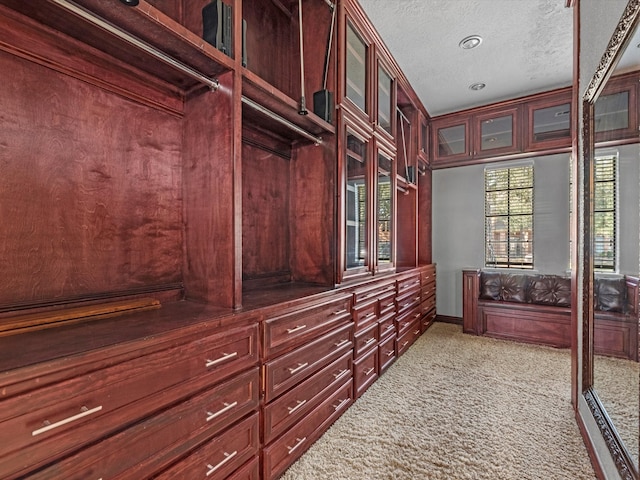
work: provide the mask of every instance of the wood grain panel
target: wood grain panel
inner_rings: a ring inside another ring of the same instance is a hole
[[[0,305],[38,302],[154,284],[173,283],[181,280],[181,251],[182,233],[180,156],[181,140],[179,119],[133,103],[77,80],[4,53],[0,53],[0,133],[0,217],[3,227],[0,243],[1,268]]]
[[[284,281],[290,281],[289,260],[290,256],[289,227],[290,211],[289,207],[291,194],[289,174],[289,160],[277,154],[278,146],[265,136],[262,140],[264,149],[255,143],[251,144],[243,143],[242,159],[243,182],[242,186],[243,198],[243,214],[242,218],[243,234],[242,248],[243,254],[243,279],[249,280],[258,278],[279,277]]]
[[[185,190],[186,229],[185,245],[186,253],[185,276],[186,294],[188,298],[210,302],[216,305],[234,307],[235,269],[235,246],[234,217],[236,213],[234,198],[235,155],[233,138],[235,126],[239,120],[236,116],[232,96],[233,74],[229,73],[220,77],[221,88],[215,92],[207,92],[187,102],[184,129],[183,167]]]

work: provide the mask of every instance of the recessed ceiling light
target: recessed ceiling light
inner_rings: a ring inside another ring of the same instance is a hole
[[[472,49],[477,47],[482,43],[482,39],[483,38],[478,35],[472,35],[466,37],[459,42],[459,44],[460,48],[465,49]]]
[[[473,91],[478,91],[484,89],[486,86],[486,84],[482,82],[477,82],[477,83],[470,84],[468,88]]]

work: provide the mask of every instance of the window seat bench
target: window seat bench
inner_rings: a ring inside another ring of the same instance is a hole
[[[463,332],[472,334],[565,348],[571,347],[571,278],[555,275],[546,275],[489,271],[478,269],[464,269],[463,274]],[[595,353],[638,361],[638,277],[621,276],[616,278],[597,278],[594,286],[595,294],[594,347]]]

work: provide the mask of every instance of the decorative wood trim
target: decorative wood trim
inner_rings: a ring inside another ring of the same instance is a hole
[[[444,315],[438,315],[440,314],[436,315],[435,320],[437,322],[445,323],[454,324],[462,326],[463,324],[463,319],[460,317]]]
[[[604,87],[606,80],[611,74],[615,66],[616,61],[626,42],[630,37],[629,33],[635,21],[640,15],[640,0],[629,0],[626,8],[613,34],[602,58],[583,96],[583,100],[589,102],[594,102],[596,97]]]
[[[611,427],[611,422],[596,393],[591,387],[583,393],[586,402],[589,407],[606,443],[620,475],[623,480],[636,480],[635,469],[616,431]]]

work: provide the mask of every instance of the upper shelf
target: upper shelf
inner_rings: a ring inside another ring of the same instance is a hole
[[[118,0],[47,0],[43,2],[27,2],[23,0],[0,0],[2,4],[97,49],[105,52],[122,61],[184,90],[189,91],[209,80],[214,82],[217,76],[234,68],[234,61],[188,29],[145,1],[141,0],[137,6],[128,6]],[[198,78],[188,71],[201,75],[204,80]]]
[[[243,82],[242,93],[245,98],[267,110],[269,113],[253,108],[246,102],[247,108],[243,108],[243,115],[246,119],[253,120],[253,123],[278,133],[283,137],[293,141],[302,138],[312,141],[316,138],[322,139],[323,134],[335,134],[335,127],[312,112],[313,98],[306,99],[308,113],[304,115],[299,113],[300,104],[247,69],[243,69]],[[285,121],[276,120],[272,114]]]

